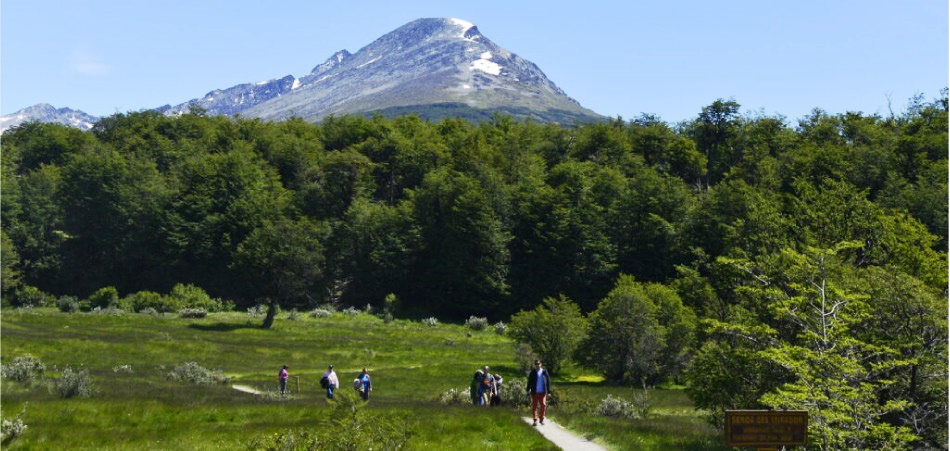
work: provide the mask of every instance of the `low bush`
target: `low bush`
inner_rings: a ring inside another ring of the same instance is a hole
[[[117,289],[114,287],[110,286],[101,288],[87,298],[83,304],[87,306],[88,310],[96,309],[97,308],[102,309],[117,308],[119,300],[119,295]]]
[[[52,382],[52,390],[63,399],[76,397],[87,398],[93,396],[97,392],[94,387],[90,376],[88,370],[75,370],[70,367],[66,367],[62,372],[60,377]]]
[[[342,450],[371,449],[394,450],[403,449],[415,433],[412,425],[405,417],[382,413],[369,413],[363,409],[364,405],[356,396],[341,391],[332,406],[328,416],[320,420],[316,428],[308,430],[291,430],[268,434],[246,443],[247,449],[275,451],[282,450],[315,450],[319,449]]]
[[[333,311],[323,308],[316,308],[309,313],[309,316],[313,318],[327,318],[333,315]]]
[[[233,308],[233,304],[224,302],[219,299],[213,299],[201,288],[195,285],[178,283],[174,286],[168,296],[172,300],[177,304],[185,308],[204,309],[208,312],[220,312],[229,311]]]
[[[494,325],[494,329],[496,334],[501,335],[505,335],[507,331],[507,325],[503,322],[500,321]]]
[[[63,296],[56,300],[56,305],[57,309],[61,312],[68,313],[74,313],[80,311],[80,302],[76,297],[72,296]]]
[[[438,319],[434,317],[429,317],[421,320],[421,323],[428,326],[437,326],[439,323]]]
[[[0,372],[4,378],[11,379],[20,382],[33,382],[42,378],[46,368],[40,359],[26,353],[25,355],[15,358],[11,364],[4,365],[0,366]]]
[[[222,375],[220,370],[210,370],[203,367],[195,362],[187,362],[182,365],[174,367],[167,375],[169,379],[180,382],[189,382],[198,385],[202,385],[225,384],[230,382],[230,377]]]
[[[468,388],[452,388],[439,394],[437,401],[443,405],[464,405],[471,404],[471,396]]]
[[[158,293],[150,291],[139,291],[128,296],[120,300],[119,304],[121,308],[127,311],[143,313],[148,313],[153,311],[162,313],[175,312],[184,307],[177,299],[164,296]]]
[[[55,301],[55,297],[42,291],[38,288],[31,286],[22,286],[15,291],[11,305],[15,307],[43,307],[51,304]]]
[[[521,342],[517,342],[514,347],[515,360],[521,373],[526,373],[534,368],[534,362],[536,359],[535,354],[532,348],[529,344]]]
[[[268,306],[262,304],[258,304],[247,309],[247,313],[249,317],[254,318],[262,318],[267,314]]]
[[[488,322],[487,318],[482,317],[470,316],[468,320],[466,320],[465,324],[468,328],[477,331],[485,330],[488,326]]]
[[[23,410],[15,418],[4,418],[0,419],[0,445],[7,446],[14,440],[25,432],[28,428],[28,427],[21,418],[25,414],[25,410]]]
[[[201,308],[182,308],[178,313],[181,318],[203,318],[207,317],[208,313],[207,309]]]

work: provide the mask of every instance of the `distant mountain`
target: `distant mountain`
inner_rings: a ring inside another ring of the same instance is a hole
[[[602,120],[603,116],[583,107],[558,87],[534,64],[499,46],[481,34],[475,25],[460,19],[432,18],[413,21],[383,36],[353,54],[345,50],[337,52],[300,79],[290,75],[266,81],[213,90],[204,96],[176,105],[166,105],[155,109],[170,115],[180,114],[194,107],[202,108],[207,114],[248,117],[276,120],[297,117],[316,123],[330,115],[379,113],[388,116],[416,113],[424,118],[436,120],[446,117],[461,117],[478,121],[491,118],[496,112],[522,119],[569,124]],[[9,116],[0,117],[0,128],[13,115],[28,120],[25,112],[42,106],[38,105]],[[90,125],[96,118],[75,111],[90,119]],[[44,122],[53,116],[36,117]]]
[[[78,110],[74,110],[69,108],[60,108],[58,109],[51,105],[42,103],[18,111],[12,114],[0,116],[0,132],[29,121],[35,121],[53,123],[59,123],[75,127],[84,130],[89,130],[99,118]]]

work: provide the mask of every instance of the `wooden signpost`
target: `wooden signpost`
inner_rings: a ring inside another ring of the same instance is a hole
[[[763,450],[772,450],[787,446],[803,446],[807,444],[807,431],[808,415],[807,411],[736,410],[726,410],[725,427],[727,445],[737,447],[756,447]]]

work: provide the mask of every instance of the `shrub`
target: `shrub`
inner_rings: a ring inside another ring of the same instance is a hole
[[[87,298],[86,302],[90,310],[95,308],[104,309],[115,308],[118,306],[119,296],[117,289],[114,287],[110,286],[101,288]]]
[[[293,321],[299,319],[300,315],[297,309],[295,308],[288,313],[287,319]]]
[[[341,391],[336,397],[336,402],[331,404],[329,415],[321,420],[312,430],[289,430],[265,435],[253,440],[247,444],[248,449],[261,450],[310,450],[325,449],[334,450],[367,449],[400,450],[406,446],[414,433],[412,426],[406,418],[391,414],[375,412],[370,414],[365,410],[362,401],[347,391]]]
[[[23,421],[21,417],[25,414],[25,407],[17,416],[11,419],[7,418],[3,418],[0,421],[0,445],[8,445],[27,430],[28,426]]]
[[[43,307],[55,301],[54,297],[33,286],[23,286],[14,291],[14,299],[11,305],[15,307]]]
[[[165,313],[179,311],[183,306],[177,299],[164,296],[158,293],[149,291],[139,291],[120,301],[120,306],[125,310],[134,312],[147,313],[151,311]]]
[[[55,393],[64,399],[76,397],[86,398],[90,397],[96,393],[91,380],[88,370],[75,370],[69,367],[66,367],[59,378],[53,381],[52,387]]]
[[[504,387],[502,395],[506,403],[509,403],[514,406],[520,406],[525,407],[531,405],[531,397],[527,392],[526,388],[527,384],[527,377],[516,377],[518,378],[505,379]],[[559,392],[554,388],[547,396],[547,402],[549,406],[559,406],[561,399]]]
[[[343,310],[343,313],[349,316],[355,316],[360,314],[361,310],[351,306]]]
[[[529,344],[521,342],[517,342],[514,347],[515,360],[519,367],[521,373],[526,373],[534,368],[534,360],[536,360],[535,354],[532,348]]]
[[[507,325],[503,322],[500,321],[494,325],[494,329],[496,334],[500,335],[504,335],[507,331]]]
[[[643,391],[637,392],[633,395],[633,399],[630,404],[636,417],[642,419],[647,419],[652,409],[652,400],[648,390],[644,389]]]
[[[207,310],[203,308],[182,308],[178,313],[181,318],[205,318],[208,314]]]
[[[174,367],[167,375],[169,379],[180,382],[188,382],[199,385],[225,384],[230,382],[230,377],[223,376],[220,370],[216,370],[212,371],[201,366],[195,362],[187,362],[182,365]]]
[[[247,313],[249,317],[254,318],[263,318],[266,314],[268,309],[267,305],[259,304],[248,308]]]
[[[46,369],[41,360],[29,354],[15,358],[11,364],[0,366],[0,371],[3,377],[20,382],[32,382],[41,378]]]
[[[317,308],[309,313],[309,316],[315,318],[325,318],[333,316],[333,312],[324,308]]]
[[[425,325],[432,326],[436,326],[440,323],[439,322],[435,317],[429,317],[421,320],[421,323]]]
[[[132,373],[133,371],[132,366],[128,364],[124,364],[126,365],[118,365],[114,367],[113,368],[113,372],[116,373]]]
[[[202,308],[209,312],[216,312],[227,311],[228,307],[219,299],[213,299],[201,288],[197,286],[188,284],[179,284],[174,286],[168,296],[173,301],[185,308]]]
[[[471,404],[471,400],[469,392],[469,388],[465,387],[463,388],[452,388],[441,393],[438,397],[438,402],[443,405],[466,405]]]
[[[56,306],[60,312],[69,313],[74,313],[80,311],[80,305],[79,301],[76,297],[72,296],[63,296],[56,300]]]
[[[480,331],[486,329],[488,325],[488,319],[483,317],[470,316],[468,320],[466,320],[465,325],[469,328],[476,331]]]
[[[608,394],[596,408],[596,414],[607,417],[634,418],[635,416],[635,410],[629,402],[619,397],[613,397],[612,395]]]

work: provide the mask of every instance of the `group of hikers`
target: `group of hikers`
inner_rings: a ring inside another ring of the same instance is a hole
[[[501,391],[503,380],[501,374],[491,374],[489,366],[485,365],[483,368],[476,371],[470,385],[470,396],[474,405],[479,406],[486,406],[484,405],[496,406],[501,403]]]
[[[492,374],[488,365],[476,371],[470,385],[470,395],[473,405],[480,406],[499,406],[502,401],[502,391],[503,377],[497,373]],[[528,372],[526,390],[531,397],[531,402],[534,425],[544,424],[547,405],[547,395],[551,392],[550,377],[540,360],[534,360],[535,368]],[[332,363],[320,379],[320,386],[326,390],[326,397],[334,400],[334,392],[339,386],[339,380]],[[364,401],[368,401],[372,385],[368,370],[364,367],[359,376],[353,380],[353,389],[358,392]],[[283,365],[278,375],[280,394],[286,396],[287,382],[289,375],[289,365]]]
[[[535,360],[534,364],[535,368],[527,373],[526,393],[531,397],[531,404],[534,427],[539,424],[544,425],[547,407],[547,396],[551,391],[550,374],[544,369],[541,360]],[[470,385],[470,395],[473,405],[480,406],[498,406],[502,401],[502,387],[503,379],[501,375],[497,373],[492,374],[488,365],[476,371]]]
[[[326,372],[324,372],[320,380],[320,387],[326,391],[326,397],[329,399],[334,399],[334,393],[339,386],[339,379],[337,374],[334,370],[334,366],[331,364]],[[360,374],[353,381],[353,389],[358,392],[364,401],[368,401],[370,391],[372,391],[372,385],[368,370],[364,367]],[[286,395],[287,381],[289,377],[289,365],[283,365],[278,375],[280,395]]]

